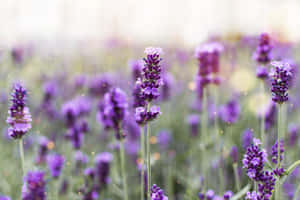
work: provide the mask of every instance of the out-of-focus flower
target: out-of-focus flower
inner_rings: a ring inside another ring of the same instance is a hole
[[[36,163],[39,164],[45,163],[47,157],[48,151],[49,150],[48,146],[50,143],[51,142],[47,137],[43,136],[38,139],[39,146],[38,149],[38,154],[35,160]]]
[[[266,79],[268,76],[268,71],[266,67],[264,66],[258,66],[256,70],[256,76],[261,79]]]
[[[118,137],[125,137],[125,135],[119,136],[120,126],[126,115],[128,105],[125,92],[123,91],[119,88],[112,88],[109,93],[105,94],[103,102],[100,105],[98,115],[98,119],[104,124],[105,128],[112,128],[117,132],[116,135],[119,140],[120,138]]]
[[[241,110],[240,105],[236,99],[232,99],[225,105],[221,107],[219,113],[220,111],[220,116],[223,121],[230,124],[234,123],[238,120],[240,113]]]
[[[233,162],[233,163],[237,163],[238,161],[238,150],[237,146],[233,146],[230,153],[231,158]]]
[[[59,193],[61,195],[65,195],[67,192],[69,188],[69,181],[66,179],[64,179],[60,186]]]
[[[98,96],[102,97],[103,95],[109,91],[112,86],[112,84],[111,77],[108,75],[98,75],[94,77],[90,80],[90,81],[88,85],[90,95],[93,96],[97,97]]]
[[[195,136],[197,135],[199,129],[200,119],[199,115],[195,114],[191,114],[193,115],[189,115],[187,118],[187,123],[189,124],[192,135]]]
[[[10,136],[15,139],[18,139],[23,137],[31,128],[31,121],[32,121],[29,109],[26,105],[27,91],[20,83],[15,83],[14,86],[13,91],[11,95],[12,97],[11,102],[12,100],[12,104],[10,107],[8,112],[9,116],[8,115],[6,122],[11,126],[8,130],[9,136]]]
[[[275,123],[277,110],[276,108],[276,104],[272,101],[271,101],[267,108],[267,109],[265,113],[265,130],[269,130]]]
[[[160,131],[157,136],[158,144],[159,144],[161,149],[164,150],[168,149],[169,146],[172,138],[171,135],[171,133],[167,130],[162,130],[164,131]]]
[[[299,136],[300,126],[296,125],[290,125],[288,129],[289,136],[288,143],[290,147],[292,147],[296,145],[298,141]]]
[[[60,175],[64,165],[65,161],[65,160],[64,156],[55,153],[55,154],[48,155],[47,157],[47,161],[48,167],[50,171],[51,176],[54,178],[58,178]]]
[[[229,199],[233,196],[233,192],[231,191],[226,191],[223,196],[224,200],[231,200]]]
[[[259,45],[258,45],[256,50],[253,55],[253,59],[255,59],[258,63],[262,64],[266,64],[270,62],[271,58],[271,51],[273,47],[271,44],[271,40],[269,35],[266,33],[262,33],[260,36],[259,41]]]
[[[96,177],[97,183],[100,188],[105,187],[110,181],[109,175],[110,173],[110,165],[113,159],[113,157],[111,153],[107,152],[103,152],[98,154],[95,159],[96,169]]]
[[[141,60],[131,60],[131,62],[130,60],[128,64],[130,67],[132,72],[132,76],[134,81],[137,81],[138,78],[141,78],[143,63],[143,61]]]
[[[24,184],[22,190],[22,200],[46,200],[46,182],[44,178],[44,172],[40,171],[30,171],[24,179]]]
[[[11,198],[7,196],[4,196],[0,195],[0,200],[11,200]]]
[[[245,130],[242,135],[242,144],[244,149],[247,149],[251,144],[253,140],[253,134],[252,130],[248,128],[248,129]]]

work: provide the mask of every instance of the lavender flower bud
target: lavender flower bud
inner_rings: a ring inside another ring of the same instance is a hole
[[[274,145],[272,147],[272,162],[275,164],[277,164],[278,154],[278,141],[276,141]],[[280,161],[284,160],[283,159],[284,148],[283,145],[283,140],[281,140],[280,143]]]
[[[110,181],[109,175],[110,173],[110,165],[112,161],[113,157],[111,153],[107,152],[103,152],[98,154],[95,159],[96,167],[96,172],[97,182],[100,188],[101,188],[107,185]]]
[[[164,191],[159,187],[155,184],[151,187],[151,200],[168,200],[168,197],[164,195]]]
[[[269,63],[271,59],[271,52],[272,48],[270,36],[266,33],[262,33],[260,36],[259,40],[259,44],[254,54],[253,53],[253,57],[258,63],[265,64]]]

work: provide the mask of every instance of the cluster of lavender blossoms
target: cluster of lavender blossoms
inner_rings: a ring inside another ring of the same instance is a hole
[[[125,137],[124,133],[122,133],[124,135],[119,135],[121,134],[121,126],[124,119],[126,115],[128,105],[125,92],[119,88],[112,88],[109,92],[105,94],[103,101],[99,104],[98,120],[101,121],[106,129],[113,129],[116,131],[116,135],[117,139],[120,139]]]
[[[145,108],[146,102],[150,102],[158,98],[160,94],[158,90],[163,83],[161,76],[161,63],[162,59],[161,56],[163,52],[161,48],[147,47],[144,52],[148,55],[144,59],[144,65],[142,69],[142,77],[137,80],[135,88],[139,88],[139,92],[136,93],[134,102],[136,102],[135,105],[140,105],[136,107],[136,111],[135,115],[137,123],[141,125],[146,123],[156,118],[161,112],[159,106],[153,106],[148,110]]]
[[[164,191],[159,187],[155,184],[151,187],[151,200],[168,200],[168,197],[164,195]]]
[[[292,77],[291,69],[289,64],[281,62],[275,61],[271,63],[273,66],[273,67],[270,73],[271,84],[272,100],[277,103],[279,104],[283,104],[281,103],[288,101],[288,92],[290,81]]]
[[[263,79],[267,78],[268,76],[268,71],[266,67],[264,66],[267,65],[271,60],[271,51],[273,47],[272,43],[271,45],[271,40],[270,36],[266,33],[262,33],[259,38],[259,43],[253,55],[253,58],[259,65],[256,70],[256,74],[258,78]]]
[[[22,200],[46,200],[46,182],[44,178],[45,175],[44,172],[40,171],[31,171],[33,172],[28,172],[27,176],[24,179],[24,184],[22,190]]]
[[[23,137],[31,128],[31,121],[32,121],[29,109],[26,105],[26,101],[27,91],[23,86],[23,85],[19,83],[15,83],[17,84],[14,84],[13,91],[11,95],[12,97],[11,102],[12,100],[12,104],[10,107],[8,112],[9,116],[8,116],[6,121],[10,126],[8,130],[8,132],[9,136],[15,139],[19,139]]]
[[[265,150],[260,148],[261,143],[259,139],[254,138],[253,140],[253,144],[251,144],[248,148],[243,160],[243,168],[247,169],[247,174],[249,178],[257,182],[258,184],[258,191],[248,192],[245,199],[248,200],[270,200],[271,197],[274,190],[275,185],[276,181],[276,176],[280,177],[284,174],[285,170],[283,168],[271,170],[270,171],[264,170],[264,165],[267,160],[267,154]],[[276,147],[278,146],[275,143]]]
[[[199,98],[202,98],[203,94],[203,89],[210,83],[219,84],[220,82],[220,78],[218,77],[219,69],[220,52],[223,51],[223,47],[220,43],[214,42],[212,42],[196,48],[194,54],[198,61],[198,74],[196,78],[197,91],[198,93]]]
[[[272,147],[272,162],[275,164],[277,164],[278,160],[278,141],[276,141],[274,145]],[[280,143],[280,163],[283,159],[284,147],[283,148],[284,143],[283,145],[283,140],[281,140]]]

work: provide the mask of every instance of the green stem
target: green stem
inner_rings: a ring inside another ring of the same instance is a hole
[[[286,174],[289,175],[299,164],[300,166],[300,160],[299,160],[295,162],[287,169]]]
[[[144,179],[144,169],[145,171],[144,167],[145,153],[145,141],[144,128],[142,125],[140,128],[140,132],[141,138],[140,136],[141,142],[140,140],[141,144],[141,189],[140,187],[141,191],[141,200],[144,200],[145,194],[144,195],[145,189],[144,184],[145,186]]]
[[[121,164],[122,178],[124,193],[124,200],[128,200],[127,180],[125,167],[125,156],[124,143],[124,139],[121,133],[120,134],[120,154]]]
[[[151,151],[150,153],[150,122],[148,122],[147,125],[147,136],[146,138],[147,142],[146,140],[147,150],[147,198],[150,200],[151,194],[150,195],[151,179],[151,170],[150,155]],[[150,110],[151,105],[149,101],[147,108],[147,112],[151,111]]]
[[[265,115],[264,108],[261,110],[263,110],[261,118],[261,132],[260,130],[261,134],[260,136],[262,144],[264,144],[265,140],[264,142],[265,138]],[[261,91],[263,95],[265,90],[264,85],[264,81],[261,81]]]
[[[174,195],[172,194],[174,194],[173,181],[173,175],[172,166],[173,165],[169,164],[168,169],[168,193],[169,199],[174,199]]]
[[[240,181],[238,173],[238,167],[237,163],[234,163],[233,166],[235,179],[236,187],[237,192],[240,191],[241,187],[240,185]]]
[[[202,150],[202,157],[201,155],[202,163],[202,175],[206,175],[207,177],[204,177],[204,188],[206,189],[208,186],[208,181],[207,179],[208,176],[206,168],[205,155],[208,152],[205,152],[205,150],[207,142],[208,137],[207,130],[207,112],[206,114],[207,106],[207,88],[203,88],[203,92],[202,107],[201,125],[201,141],[203,145]]]
[[[278,133],[277,142],[278,143],[277,146],[277,152],[278,150],[277,159],[277,167],[279,170],[280,166],[280,147],[281,131],[281,104],[278,104],[278,123],[277,121],[278,125],[277,128]],[[279,176],[276,181],[275,190],[275,200],[280,200],[280,183]]]
[[[300,190],[300,184],[299,184],[293,198],[293,200],[297,200],[298,196],[299,198]]]
[[[19,148],[21,160],[21,164],[23,172],[23,176],[25,176],[26,172],[25,171],[25,163],[24,152],[23,143],[23,139],[21,139],[23,138],[19,139]]]

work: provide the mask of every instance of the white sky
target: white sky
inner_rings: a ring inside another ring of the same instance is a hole
[[[149,42],[158,42],[162,40],[179,41],[187,45],[196,43],[202,40],[210,34],[224,32],[231,30],[239,30],[248,33],[256,33],[276,28],[283,32],[293,39],[300,39],[300,1],[296,0],[180,0],[73,0],[0,0],[0,38],[5,42],[10,43],[18,41],[21,39],[36,39],[34,38],[54,40],[60,38],[67,38],[72,40],[85,39],[101,39],[106,38],[112,35],[118,35],[130,40],[138,40]]]

